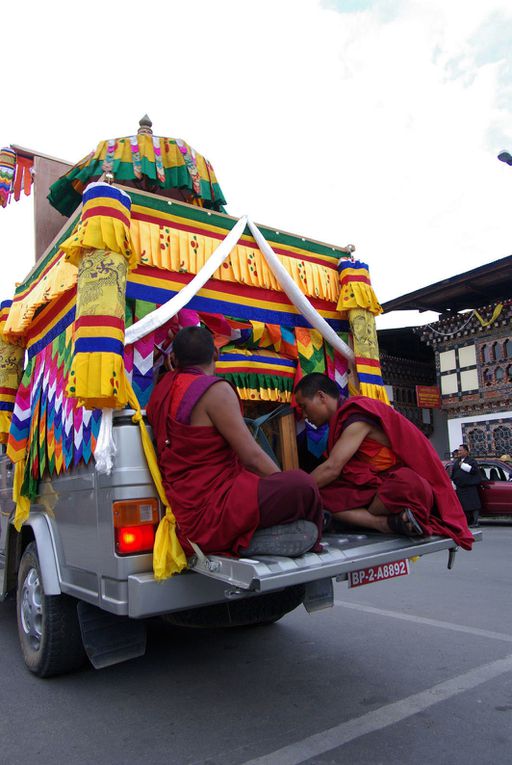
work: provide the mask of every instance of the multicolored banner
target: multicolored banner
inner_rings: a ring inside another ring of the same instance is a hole
[[[126,278],[129,265],[135,262],[130,235],[130,220],[131,200],[128,194],[105,183],[93,183],[88,186],[83,195],[83,207],[77,231],[60,246],[69,261],[78,266],[77,303],[74,327],[75,341],[73,362],[66,391],[67,395],[78,399],[79,404],[89,409],[124,407],[128,399],[123,361],[126,295]]]

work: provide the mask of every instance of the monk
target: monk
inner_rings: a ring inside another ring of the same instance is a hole
[[[311,374],[304,377],[295,388],[296,401],[309,421],[317,427],[329,422],[328,457],[311,473],[319,488],[325,508],[346,525],[363,527],[384,533],[400,533],[410,537],[433,535],[448,536],[464,549],[471,549],[473,540],[461,507],[446,471],[429,441],[414,425],[388,405],[362,396],[356,396],[342,402],[337,384],[324,375]]]
[[[214,375],[217,353],[211,333],[205,328],[193,326],[182,329],[175,336],[170,357],[173,369],[164,374],[155,387],[147,407],[147,414],[156,442],[159,465],[166,493],[177,521],[179,539],[187,555],[193,554],[192,542],[205,553],[226,553],[238,555],[275,554],[297,556],[313,548],[318,551],[323,522],[323,513],[318,489],[314,479],[301,470],[283,472],[255,441],[243,420],[240,399],[229,383]]]

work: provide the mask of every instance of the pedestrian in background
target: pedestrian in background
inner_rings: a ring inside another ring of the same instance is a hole
[[[478,488],[482,480],[482,476],[479,466],[475,459],[470,456],[468,446],[462,443],[458,450],[458,456],[452,466],[451,479],[455,486],[458,498],[466,515],[469,526],[474,527],[478,526],[479,515],[481,507],[481,502]]]

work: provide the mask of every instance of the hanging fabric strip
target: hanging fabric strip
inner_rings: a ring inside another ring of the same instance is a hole
[[[21,494],[21,489],[24,477],[25,469],[25,461],[23,460],[16,463],[14,467],[14,474],[13,491],[12,495],[15,506],[14,526],[19,533],[23,524],[29,517],[31,503],[29,498]]]
[[[484,319],[477,310],[474,311],[474,315],[478,320],[483,328],[487,327],[493,324],[497,320],[500,315],[503,308],[503,303],[498,303],[495,307],[491,317],[487,320]]]
[[[136,178],[141,180],[142,176],[142,171],[138,140],[138,135],[129,137],[132,154],[133,171]]]
[[[157,175],[158,179],[162,186],[166,185],[165,184],[165,172],[162,159],[162,153],[160,143],[160,138],[157,136],[153,136],[153,144],[155,159],[155,163]]]
[[[281,263],[279,259],[254,223],[248,218],[248,225],[251,232],[266,260],[269,267],[280,284],[283,290],[290,300],[311,325],[319,331],[323,337],[327,341],[347,359],[353,360],[354,354],[347,344],[343,341],[316,310],[291,277]]]
[[[110,139],[107,143],[106,152],[102,167],[103,172],[112,172],[113,168],[114,153],[116,148],[117,143],[115,139]]]
[[[10,147],[6,147],[0,150],[0,207],[6,207],[9,202],[11,197],[16,165],[16,153]]]
[[[134,409],[133,422],[139,425],[142,444],[147,463],[160,500],[165,509],[165,515],[161,520],[157,530],[153,554],[153,561],[154,575],[157,580],[162,580],[180,572],[187,567],[187,560],[176,533],[176,520],[166,495],[161,476],[153,443],[144,422],[137,398],[128,380],[126,380],[128,391],[128,403]]]
[[[15,201],[19,201],[22,188],[25,195],[26,196],[30,195],[31,187],[33,180],[32,172],[33,164],[33,159],[28,157],[21,156],[17,156],[15,179],[13,189],[13,194]]]

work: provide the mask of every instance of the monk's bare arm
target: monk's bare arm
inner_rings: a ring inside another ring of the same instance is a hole
[[[340,473],[345,465],[359,448],[365,437],[371,432],[372,428],[370,424],[363,422],[356,422],[346,427],[342,434],[334,446],[327,460],[316,468],[311,474],[320,488],[326,486],[339,477]]]
[[[229,384],[223,382],[212,386],[204,397],[205,410],[212,423],[234,450],[245,467],[260,476],[265,476],[280,472],[279,468],[259,446],[253,438],[242,417],[238,398]]]

